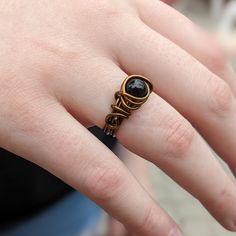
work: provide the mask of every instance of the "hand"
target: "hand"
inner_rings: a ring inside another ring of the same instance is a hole
[[[2,0],[0,4],[1,13],[0,22],[0,54],[2,59],[0,66],[0,146],[37,164],[49,171],[89,197],[102,207],[111,215],[120,221],[132,232],[137,235],[154,235],[165,236],[178,235],[178,227],[170,217],[152,199],[118,158],[85,128],[95,125],[103,129],[105,116],[110,113],[110,106],[114,100],[114,93],[119,90],[122,82],[128,74],[143,74],[153,82],[154,90],[146,103],[123,122],[117,133],[118,141],[131,151],[157,165],[178,183],[198,199],[221,224],[228,229],[236,232],[236,190],[234,181],[229,178],[215,158],[212,152],[199,134],[200,133],[236,174],[236,105],[235,101],[236,85],[235,75],[215,42],[183,16],[160,1],[152,0],[108,0],[94,1],[72,0],[68,2],[61,0],[50,1]]]

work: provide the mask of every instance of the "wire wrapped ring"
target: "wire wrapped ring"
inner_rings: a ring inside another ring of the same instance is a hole
[[[117,91],[114,96],[116,100],[111,106],[112,112],[106,116],[105,120],[105,124],[103,130],[106,134],[111,136],[116,137],[116,133],[122,122],[124,118],[128,119],[132,111],[137,109],[144,103],[145,103],[153,89],[153,86],[149,79],[143,76],[139,75],[131,75],[126,78],[122,83],[120,91]]]

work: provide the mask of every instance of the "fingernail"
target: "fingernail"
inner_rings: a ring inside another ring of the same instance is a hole
[[[168,235],[169,236],[183,236],[183,235],[180,230],[176,227],[177,228],[173,228]]]

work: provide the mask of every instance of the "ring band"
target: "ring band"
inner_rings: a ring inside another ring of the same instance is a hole
[[[153,89],[153,86],[150,80],[143,76],[139,75],[131,75],[126,78],[122,83],[120,91],[117,91],[114,96],[116,100],[111,106],[112,112],[106,116],[105,120],[105,124],[103,130],[106,135],[110,135],[116,138],[116,133],[122,122],[124,118],[128,119],[130,115],[132,110],[136,110],[144,103],[145,103]]]

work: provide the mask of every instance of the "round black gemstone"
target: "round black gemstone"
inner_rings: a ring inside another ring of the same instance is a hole
[[[139,78],[135,78],[134,76],[134,78],[127,82],[126,87],[126,92],[133,96],[139,97],[143,97],[147,94],[148,90],[148,89],[145,82],[141,79]]]

